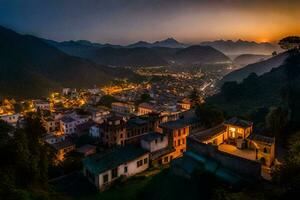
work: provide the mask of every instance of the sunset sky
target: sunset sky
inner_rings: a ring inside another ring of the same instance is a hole
[[[252,40],[260,42],[269,41],[273,42],[287,35],[300,35],[300,1],[255,0],[250,1],[226,0],[221,0],[217,1],[211,0],[204,1],[198,0],[84,0],[0,0],[0,24],[20,32],[33,34],[41,37],[58,40],[74,40],[85,39],[101,43],[126,44],[142,40],[146,40],[151,42],[169,37],[173,37],[180,41],[187,43],[195,43],[207,40],[228,39],[237,40],[235,39]]]

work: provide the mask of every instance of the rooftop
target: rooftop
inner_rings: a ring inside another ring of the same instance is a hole
[[[257,134],[252,134],[250,135],[249,135],[248,139],[255,141],[261,142],[266,144],[270,146],[275,143],[275,138],[261,135]]]
[[[161,128],[176,129],[183,128],[188,126],[188,123],[183,119],[178,119],[178,120],[166,122],[159,125]]]
[[[64,141],[56,143],[51,145],[52,146],[57,150],[58,150],[70,147],[74,145],[76,145],[70,140],[64,140]]]
[[[124,146],[126,147],[116,149],[111,152],[104,154],[97,154],[93,156],[91,156],[83,160],[84,165],[88,170],[94,174],[99,174],[108,170],[116,167],[124,163],[131,161],[148,153],[149,152],[139,147],[131,146]]]
[[[65,123],[70,123],[75,121],[75,119],[71,117],[67,116],[65,116],[61,118],[61,121]]]
[[[156,140],[154,139],[159,139],[165,136],[165,135],[162,134],[157,132],[150,132],[148,133],[141,138],[143,140],[149,142]]]
[[[226,126],[222,124],[220,125],[219,125],[209,129],[206,129],[206,130],[195,133],[192,135],[190,137],[198,141],[202,141],[207,140],[211,138],[215,137],[225,132],[226,130]]]
[[[234,117],[230,119],[225,121],[224,123],[230,125],[232,125],[246,128],[249,127],[250,127],[254,124],[252,122],[240,119],[236,117]]]

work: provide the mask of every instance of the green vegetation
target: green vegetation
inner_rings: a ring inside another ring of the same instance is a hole
[[[43,199],[48,197],[48,169],[49,161],[48,157],[50,153],[45,145],[41,143],[42,137],[45,132],[37,115],[31,115],[26,118],[26,126],[22,129],[14,129],[2,121],[0,121],[0,155],[1,159],[0,174],[0,193],[1,199],[39,199],[37,198]]]

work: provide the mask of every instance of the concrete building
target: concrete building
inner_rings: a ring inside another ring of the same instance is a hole
[[[111,105],[112,111],[116,113],[123,114],[127,114],[134,113],[135,111],[135,107],[133,103],[117,102],[113,102]]]
[[[150,164],[153,166],[159,165],[166,164],[173,160],[173,154],[175,151],[175,147],[174,149],[171,143],[169,146],[169,143],[168,136],[164,134],[155,132],[150,132],[142,137],[140,143],[141,143],[141,147],[149,151],[150,153]]]
[[[0,115],[0,119],[6,122],[11,125],[16,126],[17,123],[20,117],[20,114],[9,114],[7,115]]]
[[[108,147],[119,146],[123,146],[125,145],[126,125],[125,121],[120,117],[113,116],[106,119],[100,126],[103,132],[102,138],[103,144],[107,145]]]
[[[163,130],[163,134],[164,134],[168,135],[169,141],[169,145],[173,147],[175,150],[172,155],[172,159],[175,158],[182,156],[183,154],[186,150],[186,139],[189,134],[189,126],[184,120],[180,119],[179,119],[175,121],[172,121],[160,124],[160,126]]]
[[[36,110],[51,110],[52,108],[51,103],[49,101],[43,100],[35,100],[34,102],[34,106]]]
[[[149,152],[141,148],[136,147],[132,146],[125,146],[127,147],[118,148],[113,151],[109,153],[103,154],[98,154],[88,157],[83,161],[84,167],[84,174],[92,184],[94,184],[99,191],[103,191],[111,186],[116,180],[122,176],[127,177],[133,176],[146,170],[149,168]]]

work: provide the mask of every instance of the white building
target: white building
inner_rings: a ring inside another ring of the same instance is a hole
[[[165,148],[168,147],[168,136],[161,133],[153,132],[151,132],[142,137],[141,142],[141,147],[149,151],[150,152],[154,152]]]
[[[7,115],[0,115],[0,119],[8,123],[9,124],[13,125],[14,126],[16,125],[20,117],[20,114],[11,114]]]
[[[55,135],[49,134],[47,135],[46,135],[45,139],[44,139],[46,143],[50,144],[54,144],[65,141],[66,137],[65,135]]]
[[[35,109],[38,110],[38,109],[41,110],[49,110],[51,109],[51,105],[49,101],[39,100],[35,100],[34,103]]]
[[[96,186],[98,190],[102,191],[106,189],[116,180],[121,176],[129,177],[142,172],[149,168],[149,152],[141,148],[136,147],[132,146],[127,146],[125,147],[116,149],[115,151],[105,154],[97,154],[93,156],[88,157],[83,161],[84,167],[84,174],[88,179],[92,183]]]
[[[84,124],[82,123],[88,122],[89,118],[87,117],[79,117],[64,116],[66,117],[62,117],[60,121],[60,131],[64,134],[75,134],[77,130],[77,125]]]

